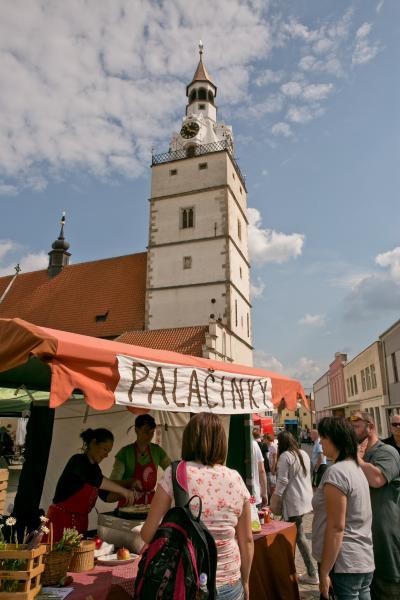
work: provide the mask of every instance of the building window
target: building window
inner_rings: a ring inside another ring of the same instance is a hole
[[[200,163],[198,166],[199,170],[204,170],[208,168],[208,163],[204,162],[206,163]]]
[[[370,390],[371,388],[371,384],[370,371],[369,367],[367,367],[365,368],[365,372],[366,380],[367,390]]]
[[[232,175],[233,179],[235,179],[235,175],[233,172]]]
[[[358,392],[358,388],[356,375],[353,375],[354,387],[354,392],[357,396]]]
[[[211,91],[208,91],[208,101],[213,104],[214,100],[214,99],[213,95]]]
[[[239,267],[239,271],[240,279],[242,279],[242,269],[243,268]]]
[[[238,326],[238,311],[237,300],[235,300],[235,325]]]
[[[397,364],[396,357],[395,353],[392,353],[391,355],[393,371],[394,381],[394,383],[398,383],[399,381],[399,377]]]
[[[350,381],[350,380],[348,377],[346,381],[347,388],[347,392],[349,397],[351,396]]]
[[[186,269],[191,269],[192,265],[192,257],[190,256],[184,256],[183,259],[183,268]]]
[[[206,107],[205,104],[199,104],[198,107],[199,110],[205,110]]]
[[[108,315],[108,311],[102,314],[99,314],[95,316],[95,322],[105,322],[107,319]]]
[[[249,313],[247,313],[247,335],[249,338],[250,334],[250,328]]]
[[[189,228],[193,228],[194,226],[194,208],[192,207],[187,207],[189,208],[185,208],[181,209],[180,214],[180,226],[182,229]]]
[[[241,239],[241,223],[239,219],[238,219],[237,223],[238,231],[238,237],[240,241]]]
[[[361,370],[361,374],[362,390],[364,393],[366,390],[366,385],[365,374],[364,370],[365,369]]]
[[[240,194],[242,194],[243,193],[242,188],[241,186],[240,188]]]
[[[196,100],[196,90],[194,90],[191,92],[190,99],[190,103]]]
[[[354,378],[350,377],[350,381],[351,395],[352,397],[354,394],[353,379]]]
[[[382,427],[381,420],[380,411],[379,407],[375,407],[375,422],[378,430],[378,434],[381,435],[382,433]]]
[[[200,88],[198,91],[198,99],[201,100],[207,100],[207,90],[203,88]]]
[[[177,171],[178,173],[177,169],[170,169],[169,174],[171,175],[169,176],[173,176],[177,175]]]
[[[370,365],[371,381],[372,383],[372,387],[374,390],[377,386],[377,382],[375,368],[374,364]]]

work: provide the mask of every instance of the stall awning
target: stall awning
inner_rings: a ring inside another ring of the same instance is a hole
[[[210,390],[213,373],[225,374],[231,388],[237,389],[240,409],[240,380],[248,388],[253,380],[268,381],[272,403],[275,407],[285,397],[287,407],[295,410],[299,396],[306,402],[303,388],[299,382],[279,374],[252,367],[180,354],[175,352],[156,350],[37,326],[20,319],[0,319],[0,387],[18,387],[23,384],[29,389],[50,390],[50,406],[55,408],[64,403],[75,390],[80,390],[91,407],[98,410],[109,409],[115,402],[115,392],[118,384],[122,382],[118,366],[123,357],[131,361],[132,382],[136,380],[132,369],[149,363],[169,366],[173,377],[175,377],[175,369],[182,368],[191,370],[189,393],[191,389],[196,391],[196,383],[193,371],[197,370],[207,373]],[[153,397],[163,395],[160,371],[156,365]],[[130,398],[127,391],[128,405],[143,407],[143,403],[136,401],[139,386],[137,382]],[[257,399],[253,408],[246,406],[246,412],[256,412],[260,410]],[[196,413],[196,392],[189,410]],[[174,410],[181,411],[178,404]],[[220,412],[217,406],[213,412]],[[145,383],[149,386],[148,376]]]

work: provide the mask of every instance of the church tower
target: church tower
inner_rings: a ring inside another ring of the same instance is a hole
[[[146,329],[173,328],[208,324],[214,321],[220,325],[229,342],[224,354],[228,359],[252,365],[252,344],[249,264],[247,232],[248,224],[245,180],[234,157],[234,145],[231,127],[217,120],[216,96],[218,91],[203,63],[203,47],[200,42],[200,60],[192,80],[186,88],[187,104],[180,132],[173,134],[168,153],[152,155],[152,167],[146,300]]]

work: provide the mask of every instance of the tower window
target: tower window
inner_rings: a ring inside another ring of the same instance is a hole
[[[173,176],[177,175],[177,171],[178,173],[177,169],[170,169],[169,174],[171,175],[169,176]]]
[[[193,90],[190,95],[190,103],[191,103],[196,100],[196,90]]]
[[[205,110],[206,107],[205,104],[199,104],[198,107],[199,110]]]
[[[208,98],[209,102],[213,104],[214,100],[213,93],[210,91],[208,91]]]
[[[195,156],[196,152],[196,147],[195,145],[191,145],[187,147],[186,152],[186,156],[189,158]]]
[[[250,334],[250,326],[249,313],[247,313],[247,335],[249,338]]]
[[[192,207],[187,207],[189,208],[185,208],[181,209],[180,214],[180,226],[182,229],[189,228],[193,228],[194,226],[194,208]]]
[[[242,268],[240,267],[239,269],[240,279],[242,279]]]
[[[204,170],[208,168],[208,163],[200,163],[198,166],[199,170]]]
[[[235,300],[235,325],[238,326],[238,311],[237,300]]]
[[[183,269],[191,269],[192,265],[192,257],[190,256],[184,256],[183,259]]]
[[[241,223],[239,219],[238,219],[237,223],[238,229],[238,237],[240,241],[241,239]]]
[[[201,100],[207,100],[207,90],[204,88],[200,88],[198,91],[198,99]]]

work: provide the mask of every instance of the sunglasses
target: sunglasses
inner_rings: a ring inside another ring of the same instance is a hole
[[[400,427],[400,422],[395,422],[391,423],[391,426],[394,427]]]

